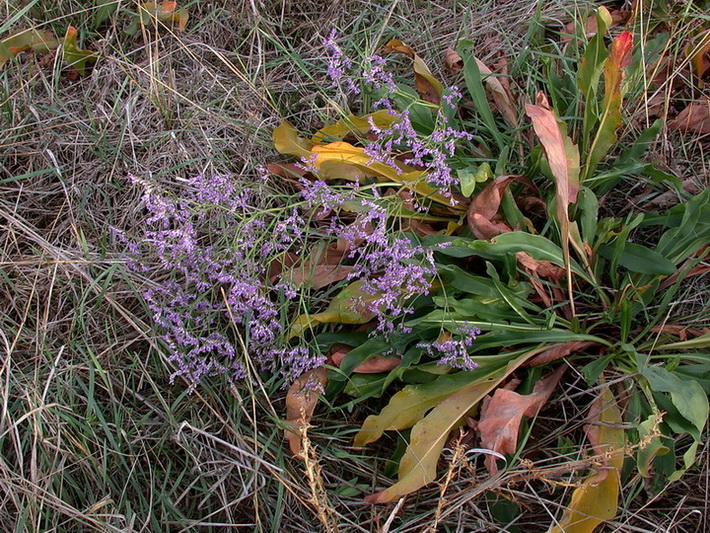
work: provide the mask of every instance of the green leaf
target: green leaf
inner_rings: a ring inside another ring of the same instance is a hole
[[[620,240],[623,245],[621,253],[617,256],[618,264],[632,272],[657,276],[669,276],[677,271],[675,264],[657,252],[638,244],[628,242]],[[598,252],[601,256],[609,259],[613,259],[616,251],[614,246],[608,245],[599,246]]]
[[[694,435],[697,441],[702,432],[708,419],[709,409],[707,396],[702,388],[696,381],[682,377],[663,368],[650,366],[643,369],[642,374],[648,381],[652,389],[657,392],[665,392],[670,393],[671,401],[681,415],[697,429],[697,433]]]
[[[668,447],[664,445],[658,428],[661,422],[661,417],[657,414],[653,414],[638,425],[640,447],[637,453],[637,468],[640,475],[647,478],[651,475],[650,470],[651,462],[658,456],[662,456],[666,454],[670,451]]]

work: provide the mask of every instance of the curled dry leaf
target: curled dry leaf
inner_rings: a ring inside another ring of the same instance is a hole
[[[482,77],[486,84],[496,108],[510,125],[514,127],[518,127],[517,113],[512,96],[508,88],[503,84],[499,78],[494,75],[492,70],[478,58],[474,57],[477,65]],[[445,54],[445,68],[455,75],[463,69],[463,60],[459,54],[451,48],[448,48]],[[501,60],[500,64],[506,69],[505,60]]]
[[[301,454],[302,446],[302,437],[304,436],[323,389],[328,382],[325,368],[319,367],[303,374],[292,384],[287,393],[286,400],[286,422],[292,427],[285,429],[285,435],[292,453],[296,458],[303,458]]]
[[[568,356],[599,344],[593,341],[570,341],[549,348],[537,355],[526,363],[526,366],[538,366],[546,364]]]
[[[704,97],[695,102],[690,103],[669,125],[670,129],[683,132],[690,133],[706,134],[710,133],[710,98]]]
[[[441,100],[441,96],[444,90],[443,86],[433,75],[421,57],[417,55],[411,47],[399,40],[392,40],[386,44],[384,49],[385,53],[394,52],[402,53],[413,59],[414,62],[413,66],[415,74],[415,81],[417,89],[423,100],[438,105]]]
[[[394,357],[390,358],[381,356],[374,356],[353,369],[353,373],[360,374],[371,374],[388,372],[398,367],[401,362],[400,358]],[[340,367],[343,360],[347,355],[348,350],[337,350],[330,355],[334,366]]]
[[[561,366],[557,371],[536,383],[532,393],[528,395],[521,395],[511,390],[500,388],[495,392],[492,398],[483,404],[478,428],[481,438],[481,447],[491,450],[500,454],[514,454],[517,448],[519,427],[523,416],[534,417],[545,404],[566,370],[568,366]],[[498,473],[495,455],[487,455],[485,461],[486,468],[493,476]]]
[[[489,240],[498,235],[512,231],[512,229],[504,223],[496,221],[495,218],[498,213],[503,194],[508,185],[513,181],[520,181],[531,187],[534,187],[530,181],[521,176],[499,176],[488,185],[478,194],[474,197],[469,206],[467,215],[468,225],[474,235],[477,239]]]
[[[624,24],[630,19],[632,12],[627,10],[615,10],[610,12],[611,21],[607,28],[610,29],[619,25]],[[589,16],[584,25],[584,33],[587,39],[597,34],[597,16]],[[562,33],[562,39],[564,43],[569,43],[575,35],[577,22],[573,21],[564,26]],[[602,7],[599,9],[607,9]]]

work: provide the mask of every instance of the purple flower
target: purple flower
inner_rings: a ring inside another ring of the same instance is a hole
[[[473,360],[467,350],[472,346],[475,338],[482,333],[479,328],[466,324],[458,328],[458,335],[461,337],[455,340],[449,332],[444,332],[434,343],[419,343],[417,346],[425,349],[430,356],[439,358],[437,364],[442,365],[448,365],[455,369],[466,370],[473,370],[479,365]]]

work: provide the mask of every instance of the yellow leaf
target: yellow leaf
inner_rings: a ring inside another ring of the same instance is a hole
[[[592,533],[602,522],[613,519],[617,512],[620,480],[619,475],[623,465],[625,440],[624,430],[620,428],[622,421],[620,410],[609,387],[605,385],[592,408],[593,420],[592,426],[586,431],[596,453],[601,457],[605,464],[584,480],[583,484],[573,492],[570,503],[559,524],[550,528],[549,533]]]
[[[284,120],[279,126],[275,128],[272,135],[275,149],[280,153],[286,155],[291,155],[302,158],[307,158],[312,155],[310,151],[314,143],[299,136],[297,129]]]
[[[328,144],[313,146],[312,151],[315,156],[313,163],[317,170],[325,170],[322,166],[333,162],[350,164],[360,168],[364,171],[400,184],[414,191],[428,199],[438,202],[454,209],[462,211],[466,209],[454,199],[448,198],[426,182],[427,170],[417,170],[405,165],[401,164],[396,167],[372,159],[370,155],[366,154],[363,148],[354,146],[346,142],[339,141]],[[339,177],[326,174],[320,176],[324,179],[330,179]]]
[[[377,127],[381,129],[388,128],[400,118],[390,113],[386,110],[380,110],[373,113],[365,115],[360,117],[353,115],[346,117],[331,125],[326,126],[313,135],[311,142],[316,143],[329,142],[335,139],[342,140],[347,134],[351,133],[357,136],[364,136],[370,131],[371,127],[370,121]]]

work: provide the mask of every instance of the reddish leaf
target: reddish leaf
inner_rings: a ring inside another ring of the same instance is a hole
[[[302,446],[302,437],[305,433],[323,389],[328,381],[325,368],[321,367],[302,374],[291,386],[286,397],[286,407],[287,411],[286,420],[292,427],[285,430],[285,435],[292,453],[297,458],[303,458],[301,454]]]
[[[371,374],[388,372],[398,367],[401,362],[401,358],[393,357],[374,356],[353,369],[353,373],[364,374]],[[330,355],[334,366],[340,367],[343,360],[347,355],[347,351],[343,350],[339,350]]]
[[[598,343],[591,341],[570,341],[559,345],[553,346],[537,355],[526,363],[526,366],[538,366],[546,364],[568,356],[586,349],[592,346],[598,345]]]
[[[704,97],[695,102],[690,103],[669,125],[670,129],[683,132],[706,134],[710,133],[710,98]]]
[[[556,183],[557,220],[560,226],[560,231],[562,238],[562,245],[568,281],[568,292],[572,314],[575,315],[572,285],[570,249],[571,224],[569,217],[569,204],[576,202],[579,188],[579,175],[580,171],[579,152],[578,148],[566,134],[566,127],[560,123],[548,103],[546,96],[541,90],[537,95],[537,105],[526,104],[526,112],[532,122],[535,132],[540,140]]]
[[[530,182],[521,176],[499,176],[474,197],[469,206],[467,216],[469,227],[474,235],[477,239],[488,240],[498,235],[512,231],[512,229],[504,223],[496,221],[495,218],[498,212],[504,191],[511,182],[515,180],[521,181],[531,186]]]
[[[482,408],[478,427],[481,437],[481,447],[503,454],[514,454],[517,448],[519,427],[523,416],[534,417],[547,401],[567,368],[562,365],[556,372],[537,382],[531,394],[523,395],[502,388],[497,390],[489,401],[485,402]],[[498,471],[495,455],[486,455],[485,466],[492,475],[496,475]]]

